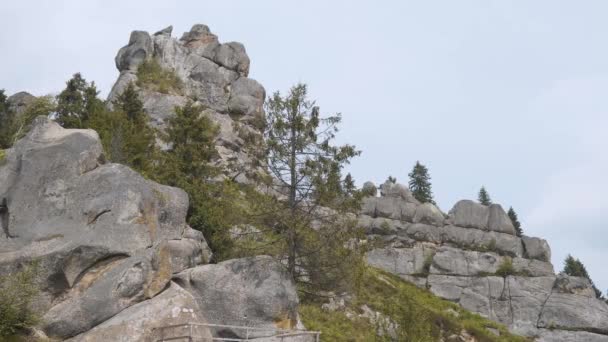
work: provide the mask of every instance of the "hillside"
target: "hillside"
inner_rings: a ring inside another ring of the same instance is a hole
[[[63,112],[47,113],[33,97],[21,93],[8,99],[17,131],[11,147],[0,151],[0,225],[0,273],[5,289],[36,288],[24,303],[36,316],[12,332],[22,337],[31,331],[40,339],[79,341],[150,341],[159,339],[159,326],[194,323],[198,337],[248,338],[257,341],[277,341],[276,334],[297,331],[302,334],[281,341],[314,341],[303,329],[321,332],[321,341],[608,341],[608,304],[597,298],[590,279],[555,273],[549,245],[543,238],[520,236],[500,204],[483,205],[469,200],[458,201],[447,214],[431,203],[420,203],[406,186],[389,181],[378,187],[371,183],[339,194],[358,206],[345,214],[334,207],[336,195],[315,211],[355,221],[358,235],[325,236],[318,227],[311,230],[310,240],[334,240],[341,253],[299,257],[307,261],[317,256],[335,260],[356,250],[364,263],[354,259],[340,270],[308,272],[295,280],[281,249],[260,247],[280,234],[248,219],[251,207],[274,202],[277,208],[286,200],[285,193],[264,190],[254,182],[268,170],[256,163],[255,142],[264,137],[266,90],[249,76],[250,60],[242,43],[221,43],[206,25],[196,24],[179,39],[172,37],[171,26],[153,34],[134,30],[127,45],[119,50],[115,62],[120,74],[106,101],[92,100],[89,125],[61,122]],[[132,91],[146,118],[133,120],[121,136],[115,133],[124,127],[108,125]],[[328,284],[310,294],[310,282],[328,275],[348,273],[348,286]],[[194,122],[205,143],[182,153],[176,146],[184,135],[195,140],[189,125]],[[0,310],[0,320],[20,319],[19,314]],[[147,153],[145,157],[129,158],[135,146]],[[14,304],[19,295],[8,294],[1,300]],[[178,130],[176,117],[191,119]],[[211,150],[202,162],[191,154],[206,153]],[[233,326],[256,327],[249,333]],[[208,324],[232,325],[217,329]],[[203,116],[213,127],[200,123]],[[253,241],[240,236],[254,235]],[[16,285],[10,279],[24,281]]]

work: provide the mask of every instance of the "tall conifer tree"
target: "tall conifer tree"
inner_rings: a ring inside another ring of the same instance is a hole
[[[413,195],[416,199],[423,203],[430,203],[435,204],[433,197],[432,190],[428,168],[422,164],[418,160],[409,174],[409,188]]]
[[[478,194],[478,200],[482,205],[486,205],[487,206],[491,204],[492,204],[492,202],[489,194],[485,188],[486,187],[482,186]]]

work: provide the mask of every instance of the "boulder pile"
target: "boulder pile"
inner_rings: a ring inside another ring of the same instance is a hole
[[[537,237],[516,236],[515,230],[508,216],[499,204],[484,205],[468,200],[458,201],[447,215],[431,203],[419,203],[405,186],[388,181],[380,186],[380,197],[376,196],[375,185],[370,182],[365,183],[363,191],[369,195],[364,198],[358,223],[365,229],[372,247],[367,256],[368,264],[397,275],[445,299],[456,302],[466,309],[508,326],[512,332],[536,338],[540,341],[608,341],[608,304],[596,297],[589,280],[555,273],[550,261],[551,251],[546,241]]]

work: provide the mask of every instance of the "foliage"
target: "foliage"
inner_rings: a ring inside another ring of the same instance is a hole
[[[348,217],[346,213],[353,212],[360,207],[360,194],[354,191],[352,184],[345,183],[341,175],[342,168],[359,152],[352,145],[334,146],[332,143],[341,121],[340,115],[322,118],[318,106],[307,98],[307,87],[303,84],[296,84],[284,98],[278,91],[266,103],[267,119],[263,145],[265,168],[272,176],[259,178],[259,187],[268,190],[264,199],[257,202],[248,216],[253,224],[277,237],[275,244],[282,249],[276,256],[286,263],[289,274],[298,282],[307,285],[301,288],[307,293],[314,293],[322,289],[349,283],[350,269],[360,262],[357,248],[347,248],[346,244],[359,234],[355,220]],[[348,185],[348,190],[344,190],[344,184]],[[348,183],[354,183],[351,176]]]
[[[318,305],[310,304],[303,304],[299,306],[299,314],[307,329],[311,331],[321,331],[320,341],[342,342],[358,342],[377,341],[377,339],[374,326],[365,318],[358,318],[350,319],[343,312],[337,311],[330,311],[321,309]]]
[[[182,82],[178,76],[173,71],[164,69],[163,69],[156,59],[147,59],[142,63],[140,64],[137,70],[137,86],[165,94],[181,94]]]
[[[396,178],[389,175],[387,180],[391,183],[395,184],[397,181],[397,179]]]
[[[595,292],[597,298],[603,298],[603,294],[594,284],[586,268],[582,262],[578,259],[568,254],[564,262],[564,267],[563,271],[566,275],[577,277],[581,277],[585,278],[589,280]]]
[[[492,204],[492,202],[488,192],[487,191],[484,186],[482,186],[478,194],[478,200],[480,204],[488,206],[488,205]]]
[[[505,257],[499,266],[495,274],[504,278],[510,275],[514,275],[517,273],[514,268],[511,257]]]
[[[4,160],[6,157],[6,151],[2,149],[0,149],[0,166],[1,164]]]
[[[521,227],[521,223],[519,222],[518,217],[516,213],[512,207],[510,207],[507,213],[516,231],[516,235],[519,237],[521,237],[523,235],[523,231]]]
[[[47,95],[36,98],[32,102],[28,104],[24,111],[18,115],[15,115],[11,124],[11,145],[23,137],[27,134],[34,119],[38,116],[49,116],[56,110],[56,104],[53,97]]]
[[[244,198],[240,188],[237,184],[229,180],[222,181],[218,179],[221,169],[213,164],[218,155],[215,146],[215,141],[219,128],[207,117],[203,115],[203,108],[190,102],[184,106],[175,108],[175,115],[168,120],[165,132],[161,136],[165,143],[170,147],[167,151],[159,152],[152,178],[161,183],[181,188],[187,192],[190,198],[188,213],[188,223],[192,227],[203,232],[214,252],[214,257],[220,260],[230,255],[232,246],[232,241],[229,236],[229,229],[235,224],[239,223],[243,215]]]
[[[142,104],[133,85],[129,84],[121,95],[119,95],[113,104],[114,110],[110,111],[104,109],[96,112],[89,120],[88,128],[96,130],[99,134],[108,159],[113,162],[127,165],[147,176],[150,172],[156,155],[155,132],[147,123],[147,118]]]
[[[422,203],[430,203],[435,204],[433,197],[431,186],[430,177],[427,166],[422,165],[418,160],[409,175],[409,188],[415,198]]]
[[[438,341],[465,330],[480,342],[500,342],[505,341],[524,342],[528,339],[510,334],[504,326],[481,317],[463,309],[456,304],[439,298],[429,292],[402,280],[398,277],[376,269],[366,268],[362,273],[359,279],[357,289],[351,302],[347,304],[347,309],[358,314],[362,305],[367,305],[373,310],[378,312],[396,324],[395,332],[398,341]],[[356,317],[349,322],[344,312],[328,312],[319,308],[320,303],[313,302],[301,305],[300,310],[301,318],[308,329],[321,331],[321,341],[383,341],[391,339],[370,335],[370,329],[373,325]],[[499,330],[500,336],[494,334],[486,328],[491,328]]]
[[[12,143],[12,139],[11,138],[12,134],[11,129],[14,113],[9,111],[9,106],[7,101],[7,97],[4,89],[0,89],[0,120],[2,121],[2,125],[0,125],[0,148],[4,149],[10,147]]]
[[[32,263],[16,273],[0,276],[0,337],[7,337],[22,332],[26,329],[33,326],[39,322],[39,318],[36,313],[32,310],[31,306],[33,299],[37,296],[39,289],[35,279],[37,271],[37,263]]]
[[[89,83],[84,79],[80,73],[75,73],[71,79],[66,82],[66,88],[57,96],[56,121],[65,128],[87,128],[89,125],[89,120],[94,116],[105,110],[104,102],[97,97],[98,92],[94,82]]]

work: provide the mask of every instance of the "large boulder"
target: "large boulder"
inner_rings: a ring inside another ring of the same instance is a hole
[[[380,186],[380,192],[381,196],[399,198],[408,202],[412,203],[419,204],[419,201],[415,199],[411,192],[405,185],[398,183],[394,183],[388,180]]]
[[[526,256],[530,258],[549,262],[551,259],[551,252],[550,247],[546,240],[540,238],[534,237],[523,236],[521,239],[523,244]]]
[[[0,215],[0,275],[15,272],[23,265],[36,260],[38,265],[37,277],[43,286],[35,304],[37,310],[45,315],[45,330],[52,336],[63,338],[81,333],[134,304],[158,294],[165,286],[173,274],[207,261],[211,256],[203,237],[188,227],[185,220],[188,206],[188,197],[182,190],[157,184],[145,179],[126,166],[104,163],[103,151],[97,134],[90,130],[64,129],[47,117],[38,117],[29,133],[9,150],[0,168],[0,201],[6,201],[7,207]]]
[[[471,228],[494,231],[508,234],[515,235],[515,230],[509,218],[500,205],[496,204],[492,204],[489,206],[483,205],[470,200],[462,200],[457,202],[449,213],[449,217],[452,224],[460,227]]]
[[[283,266],[270,257],[264,256],[230,260],[218,264],[198,266],[187,270],[174,276],[174,281],[187,290],[196,298],[199,306],[206,316],[210,323],[240,326],[253,326],[265,329],[290,328],[295,327],[297,323],[297,312],[298,298],[294,283],[286,272]],[[219,336],[245,338],[244,331],[237,329],[226,329],[219,332]],[[249,337],[261,337],[254,334]]]
[[[184,328],[165,329],[161,332],[158,328],[166,326],[191,323],[198,324],[206,324],[207,322],[198,306],[194,297],[175,283],[171,283],[168,289],[152,299],[134,305],[122,311],[115,316],[87,331],[68,340],[72,342],[93,342],[102,341],[125,342],[138,341],[153,342],[161,339],[182,336],[190,331],[183,331]],[[203,326],[193,326],[193,334],[203,339],[212,337],[209,329]]]
[[[245,142],[240,136],[243,132],[260,136],[260,124],[263,120],[264,114],[263,106],[265,98],[265,90],[257,81],[247,78],[250,62],[243,44],[235,42],[221,44],[218,38],[206,25],[196,24],[179,39],[171,36],[172,26],[160,31],[151,36],[144,32],[134,30],[128,45],[122,48],[116,57],[117,67],[121,72],[108,96],[109,107],[131,82],[137,84],[137,66],[145,59],[154,59],[164,71],[172,72],[180,81],[180,89],[174,89],[169,93],[163,93],[145,85],[135,86],[153,125],[161,130],[165,129],[167,120],[175,115],[175,107],[180,107],[190,101],[205,108],[205,115],[221,128],[216,144],[220,157],[217,162],[222,166],[229,166],[236,170],[247,166],[251,157],[246,153]],[[249,182],[244,174],[232,175],[238,182]],[[159,146],[164,149],[169,147],[158,141]]]
[[[128,45],[120,49],[115,59],[116,66],[119,71],[129,70],[132,71],[136,71],[139,65],[148,58],[152,56],[153,51],[152,40],[149,34],[144,31],[132,31],[128,44]]]

